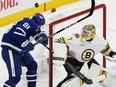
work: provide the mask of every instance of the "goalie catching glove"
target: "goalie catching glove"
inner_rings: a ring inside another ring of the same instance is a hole
[[[112,51],[109,53],[109,56],[106,56],[106,60],[107,59],[112,62],[116,63],[116,52]]]
[[[43,32],[42,32],[35,38],[36,42],[38,42],[44,45],[47,45],[48,43],[48,39],[47,35]]]

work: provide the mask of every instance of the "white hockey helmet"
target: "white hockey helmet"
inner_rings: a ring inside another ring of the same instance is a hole
[[[86,25],[82,28],[81,33],[81,41],[85,41],[90,40],[94,38],[96,34],[96,30],[94,25],[90,24]]]

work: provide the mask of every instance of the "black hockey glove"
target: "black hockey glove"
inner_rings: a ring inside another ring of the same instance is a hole
[[[106,58],[107,59],[112,62],[116,63],[116,52],[112,51],[109,53],[109,58],[107,55]]]

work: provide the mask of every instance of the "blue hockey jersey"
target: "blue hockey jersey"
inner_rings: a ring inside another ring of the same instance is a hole
[[[20,51],[27,45],[33,40],[31,39],[34,39],[37,35],[38,34],[42,31],[39,29],[38,28],[34,21],[28,18],[24,18],[24,19],[18,22],[14,25],[13,26],[9,31],[4,34],[2,39],[1,46],[2,47],[6,47],[6,48],[18,51]]]

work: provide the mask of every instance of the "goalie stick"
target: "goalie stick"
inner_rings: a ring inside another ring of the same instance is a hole
[[[72,65],[68,62],[66,60],[66,64],[69,69],[78,77],[84,82],[87,84],[93,84],[98,82],[106,78],[106,76],[104,74],[100,76],[90,79],[89,79],[85,76],[79,71],[75,69],[73,65]]]
[[[88,15],[73,23],[69,25],[64,28],[63,28],[49,36],[41,41],[34,44],[32,45],[34,46],[38,44],[39,43],[43,42],[43,41],[48,39],[48,38],[52,37],[57,34],[72,26],[76,24],[89,17],[93,14],[95,6],[95,0],[91,0],[91,7],[90,11]],[[51,49],[45,46],[47,49],[51,51]]]

